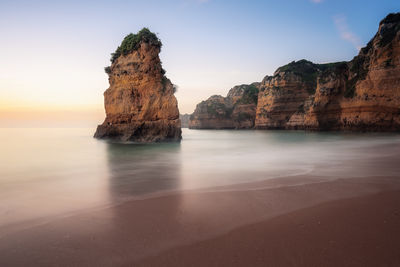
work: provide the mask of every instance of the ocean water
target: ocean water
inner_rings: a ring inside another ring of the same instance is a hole
[[[301,175],[308,175],[324,180],[358,177],[383,176],[400,178],[400,134],[330,133],[322,133],[297,131],[211,130],[195,130],[183,129],[183,139],[181,143],[151,144],[118,143],[92,139],[94,129],[14,128],[1,128],[0,133],[0,233],[27,222],[40,223],[55,217],[64,216],[90,209],[112,205],[135,198],[149,197],[157,193],[181,190],[209,189],[221,186]]]

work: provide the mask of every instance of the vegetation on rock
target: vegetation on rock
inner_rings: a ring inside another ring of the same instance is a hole
[[[315,91],[317,84],[317,79],[319,75],[323,72],[328,72],[342,65],[345,62],[340,62],[321,64],[316,64],[303,59],[298,61],[294,61],[277,69],[276,73],[281,72],[289,72],[293,73],[298,76],[309,86],[309,93],[311,94],[315,93]]]
[[[164,74],[159,56],[161,43],[155,34],[144,28],[136,34],[128,34],[117,49],[112,58],[113,64],[104,69],[109,75],[109,87],[104,93],[104,102],[106,117],[103,123],[97,127],[95,138],[110,139],[120,141],[147,142],[181,141],[181,124],[179,118],[179,111],[176,98],[173,93],[178,89]]]
[[[224,103],[216,102],[209,102],[211,103],[207,103],[207,113],[218,118],[228,118],[231,116],[233,108],[229,107],[227,107]]]
[[[117,48],[115,52],[111,54],[111,59],[110,59],[112,63],[120,56],[122,55],[126,55],[133,51],[137,50],[139,47],[141,42],[145,42],[158,47],[161,48],[162,44],[160,40],[155,33],[152,33],[148,28],[144,28],[141,30],[136,34],[131,33],[126,36],[119,47]]]
[[[400,31],[400,24],[396,24],[391,26],[382,28],[381,33],[382,38],[379,42],[379,44],[382,48],[383,47],[389,44],[395,37],[398,31]]]
[[[391,13],[387,15],[380,23],[380,25],[386,23],[384,24],[389,23],[396,23],[400,22],[400,13]]]
[[[251,84],[250,85],[246,85],[244,88],[243,96],[235,103],[237,104],[257,104],[259,90],[258,89],[255,85]]]
[[[352,130],[392,131],[400,129],[399,117],[399,99],[395,85],[398,84],[399,74],[400,13],[394,13],[389,15],[381,21],[378,32],[359,53],[351,61],[322,64],[315,64],[306,60],[294,61],[277,69],[273,76],[266,76],[260,83],[248,85],[239,85],[232,88],[226,97],[216,103],[211,99],[202,102],[196,109],[190,119],[193,128],[211,128],[215,129],[230,128],[293,129],[339,130],[343,129]]]
[[[108,66],[104,68],[105,72],[108,74],[112,73],[111,72],[111,68],[112,67]]]

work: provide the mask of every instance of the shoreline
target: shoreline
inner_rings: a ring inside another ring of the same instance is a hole
[[[0,228],[0,241],[8,235],[31,229],[32,228],[37,227],[72,217],[94,212],[100,212],[103,210],[112,209],[131,202],[148,200],[153,199],[158,199],[171,196],[185,194],[201,194],[225,192],[238,192],[243,191],[281,189],[281,188],[303,186],[318,184],[350,179],[360,179],[360,177],[340,178],[335,178],[328,176],[321,177],[317,175],[313,175],[308,171],[303,173],[297,174],[271,177],[263,180],[257,180],[233,183],[228,185],[209,186],[196,188],[164,190],[158,192],[148,193],[132,196],[110,203],[102,204],[66,212],[65,213],[53,215],[46,219],[46,217],[37,217],[39,218],[23,221],[18,221],[3,225]],[[371,177],[361,179],[376,179],[382,176],[371,176]]]
[[[208,240],[213,240],[217,243],[226,235],[257,223],[266,224],[276,218],[317,206],[342,200],[350,204],[356,199],[381,194],[390,194],[395,191],[400,195],[400,182],[397,176],[388,177],[348,178],[328,181],[307,175],[300,177],[288,177],[236,185],[178,192],[156,197],[131,200],[122,203],[84,212],[52,221],[42,225],[34,226],[19,232],[9,234],[6,238],[0,239],[0,265],[23,265],[30,264],[43,266],[62,265],[70,265],[85,266],[89,265],[116,266],[148,260],[150,262],[156,261],[175,251],[195,251],[194,247]],[[305,184],[293,184],[294,181]],[[319,182],[310,183],[311,179]],[[398,200],[396,208],[400,207]],[[177,263],[172,261],[171,266]]]

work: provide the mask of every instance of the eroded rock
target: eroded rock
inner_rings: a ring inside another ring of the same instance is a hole
[[[110,86],[104,93],[104,100],[106,115],[105,121],[98,127],[94,137],[105,139],[113,139],[123,141],[148,142],[175,141],[181,141],[181,127],[177,102],[174,95],[175,87],[165,75],[165,71],[162,68],[159,56],[161,43],[155,35],[145,28],[136,35],[131,34],[126,37],[112,58],[112,66],[105,68],[108,73]]]

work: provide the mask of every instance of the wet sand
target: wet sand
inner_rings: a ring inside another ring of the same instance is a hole
[[[371,196],[354,198],[330,202],[283,215],[266,221],[239,228],[221,236],[193,244],[172,249],[141,261],[129,264],[125,266],[400,266],[400,191],[395,191],[376,194]]]
[[[149,198],[133,200],[118,205],[102,207],[58,218],[36,225],[26,225],[18,230],[4,234],[0,239],[0,266],[383,266],[400,266],[400,177],[385,177],[351,178],[327,181],[318,177],[297,176],[252,183],[208,189],[179,192]]]

